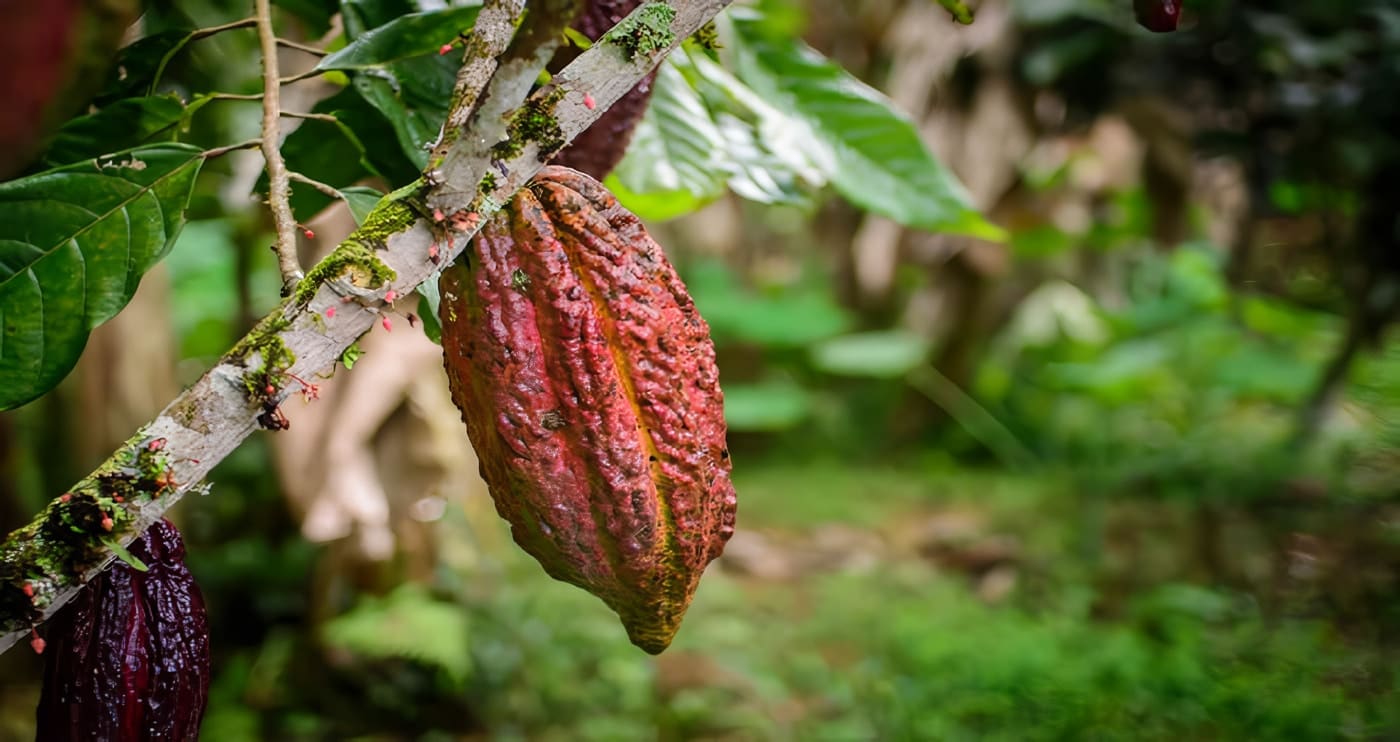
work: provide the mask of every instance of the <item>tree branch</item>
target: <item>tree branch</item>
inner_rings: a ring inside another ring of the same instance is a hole
[[[290,182],[286,166],[280,152],[280,87],[277,39],[272,25],[270,0],[255,0],[255,11],[262,58],[264,89],[262,99],[261,148],[268,176],[268,204],[272,214],[276,238],[274,248],[282,278],[282,296],[288,296],[303,276],[297,253],[296,221],[290,206]]]
[[[89,476],[49,504],[31,525],[12,533],[0,547],[0,650],[4,651],[67,603],[85,583],[115,559],[119,549],[141,534],[262,423],[276,422],[269,411],[302,386],[293,377],[308,379],[331,368],[356,339],[375,326],[387,292],[405,295],[465,249],[481,222],[525,184],[550,156],[595,121],[681,41],[728,5],[730,0],[672,0],[642,6],[620,24],[641,23],[663,35],[655,49],[636,55],[607,40],[594,45],[502,121],[490,122],[510,134],[507,140],[461,135],[444,151],[426,200],[444,213],[479,218],[435,220],[416,216],[398,192],[384,199],[362,226],[309,274],[293,296],[287,298],[205,374]],[[559,128],[547,142],[531,139],[508,123],[523,112],[548,114]],[[488,100],[517,89],[520,74],[503,76],[504,65],[487,88]],[[109,519],[83,531],[76,505],[95,507]],[[479,195],[478,186],[489,171],[494,185]],[[125,488],[120,502],[107,495],[117,487]],[[657,29],[658,17],[670,20]],[[499,38],[487,46],[501,48]]]

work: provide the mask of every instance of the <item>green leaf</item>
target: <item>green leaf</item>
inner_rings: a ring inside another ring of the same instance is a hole
[[[105,538],[103,542],[121,561],[140,572],[147,572],[150,568],[115,539]]]
[[[760,96],[701,52],[677,51],[662,64],[655,83],[653,99],[615,176],[605,182],[627,207],[649,220],[667,220],[699,209],[722,193],[726,186],[740,197],[760,203],[806,206],[811,203],[810,193],[827,182],[824,172],[813,159],[826,150],[803,143],[788,115],[767,104]]]
[[[405,15],[376,28],[365,31],[344,48],[323,58],[315,68],[320,71],[341,70],[362,70],[416,57],[438,54],[440,47],[457,39],[460,33],[471,30],[480,7],[474,5],[449,8]]]
[[[440,300],[436,276],[421,283],[417,290],[420,295],[419,300],[418,312],[426,336],[435,343],[441,344],[442,327],[440,323],[438,311]]]
[[[402,153],[409,162],[415,178],[427,164],[427,146],[436,139],[450,102],[460,58],[437,55],[440,42],[431,48],[431,53],[405,57],[351,70],[352,87],[389,125]],[[407,4],[396,0],[345,0],[342,4],[342,15],[352,45],[414,14],[406,12]],[[382,138],[370,136],[360,125],[374,126],[373,122],[362,119],[359,123],[345,119],[364,142],[380,143]],[[379,166],[383,163],[377,153],[387,148],[375,146],[370,158]],[[464,28],[455,26],[450,29],[452,39]],[[392,179],[396,186],[402,184],[395,175]]]
[[[359,186],[340,189],[357,225],[362,225],[369,214],[385,195],[374,188]]]
[[[726,140],[726,164],[729,174],[728,185],[739,196],[762,203],[805,204],[808,200],[804,191],[826,185],[831,155],[823,145],[803,135],[805,125],[768,103],[764,98],[705,54],[687,52],[672,56],[688,81],[699,90]]]
[[[852,334],[830,339],[812,348],[811,357],[814,366],[828,373],[848,376],[892,379],[899,378],[923,364],[927,358],[930,346],[927,340],[913,333],[901,330],[887,330]]]
[[[327,622],[321,629],[325,643],[371,658],[402,657],[441,668],[457,683],[465,682],[470,674],[472,657],[469,651],[467,617],[460,606],[434,599],[422,586],[408,584],[397,587],[385,597],[365,596],[350,611]]]
[[[793,428],[807,418],[811,411],[812,404],[808,393],[801,387],[789,381],[768,381],[750,384],[728,384],[724,385],[725,399],[725,417],[728,428],[735,431],[758,432],[775,432]]]
[[[412,75],[400,77],[386,71],[378,74],[356,74],[352,81],[354,89],[389,121],[402,152],[415,168],[420,170],[426,167],[428,159],[427,144],[435,140],[446,117],[446,97],[438,99],[429,98],[415,100],[404,81],[421,80],[425,78]]]
[[[353,343],[341,353],[340,362],[345,369],[350,370],[358,361],[362,356],[364,352],[357,343]]]
[[[844,309],[834,302],[830,292],[820,288],[799,286],[774,288],[761,293],[738,286],[731,272],[721,263],[707,261],[684,271],[684,277],[698,308],[709,324],[716,343],[741,342],[772,348],[802,348],[847,330],[852,321]]]
[[[303,121],[284,141],[281,151],[289,169],[324,183],[340,188],[378,173],[371,163],[363,141],[354,129],[341,118],[346,113],[341,107],[363,109],[361,113],[378,117],[352,89],[342,91],[318,103],[313,109],[313,113],[336,116],[336,120],[310,119]],[[291,205],[299,219],[308,220],[334,201],[331,197],[308,185],[293,183]],[[268,181],[265,173],[259,177],[256,188],[261,193],[267,193]]]
[[[961,183],[928,152],[910,118],[894,109],[889,100],[801,42],[793,39],[765,35],[755,21],[736,18],[735,59],[739,78],[775,107],[791,115],[801,134],[829,148],[831,169],[827,174],[838,191],[856,206],[911,227],[996,240],[1004,239],[1003,230],[985,221],[974,209]]]
[[[200,99],[188,109],[174,94],[126,99],[115,102],[93,113],[70,120],[59,130],[43,159],[48,167],[56,167],[150,143],[174,140],[184,119],[208,99]]]
[[[306,25],[307,36],[311,38],[318,38],[324,36],[330,28],[331,21],[339,9],[339,3],[334,0],[272,0],[272,5],[277,6],[299,19]]]
[[[102,93],[95,98],[97,105],[106,105],[122,99],[149,94],[151,87],[171,59],[189,43],[191,32],[187,29],[170,29],[141,38],[119,51],[110,76]]]
[[[381,144],[396,140],[397,134],[387,117],[365,100],[353,87],[348,87],[314,107],[313,111],[334,115],[339,123],[349,130],[339,132],[338,137],[350,140],[367,171],[385,177],[391,186],[396,188],[415,180],[422,169],[409,159],[400,148]],[[347,184],[354,181],[337,181],[317,178],[334,185]],[[349,157],[348,150],[342,150],[344,157]],[[365,146],[371,142],[378,146]]]
[[[724,193],[725,182],[720,154],[724,146],[724,136],[715,125],[702,100],[672,63],[663,63],[659,68],[650,106],[635,130],[626,155],[607,182],[620,186],[612,191],[625,206],[643,219],[663,221],[693,211]]]
[[[201,150],[186,145],[166,144],[136,149],[94,162],[85,162],[0,184],[0,410],[28,402],[57,384],[75,365],[90,331],[122,310],[135,291],[142,275],[162,257],[177,236],[202,162]]]

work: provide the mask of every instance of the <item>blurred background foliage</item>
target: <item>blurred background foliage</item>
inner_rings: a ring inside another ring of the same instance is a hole
[[[348,539],[307,539],[307,508],[291,494],[300,462],[273,454],[274,439],[259,434],[215,470],[212,494],[176,509],[212,615],[216,673],[204,739],[839,740],[876,739],[1392,739],[1400,734],[1400,340],[1387,329],[1400,307],[1400,149],[1400,6],[1380,0],[1350,3],[1188,0],[1181,32],[1156,37],[1134,26],[1127,0],[983,0],[972,27],[954,26],[933,0],[783,0],[730,10],[720,38],[732,48],[794,32],[909,113],[924,140],[1005,239],[968,216],[949,236],[887,221],[913,193],[861,192],[861,181],[827,182],[815,150],[763,127],[792,114],[733,97],[696,49],[667,67],[637,148],[611,182],[655,227],[711,325],[719,350],[740,502],[740,532],[708,575],[674,647],[657,659],[640,654],[601,602],[547,578],[514,548],[480,492],[415,493],[403,519],[419,522],[427,547],[402,534],[388,557],[365,558]],[[3,420],[2,525],[19,525],[196,376],[277,299],[267,220],[253,199],[258,163],[212,162],[179,244],[125,314],[95,335],[78,373],[55,392]],[[367,87],[330,85],[300,102],[363,118],[359,144],[310,127],[287,143],[295,167],[326,180],[379,175],[387,186],[413,172]],[[177,56],[166,74],[175,90],[257,90],[256,42],[251,35],[219,34]],[[0,738],[26,738],[37,693],[38,660],[13,651],[3,657]],[[726,147],[698,154],[654,149],[677,119],[666,92],[707,109]],[[207,26],[240,16],[241,2],[151,2],[142,33]],[[257,106],[214,100],[189,120],[191,141],[232,142],[256,130]],[[282,1],[282,22],[308,40],[335,37],[333,2]],[[307,190],[299,215],[325,205]]]

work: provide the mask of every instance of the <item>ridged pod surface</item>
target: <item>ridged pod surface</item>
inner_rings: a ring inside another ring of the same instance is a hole
[[[482,228],[465,258],[448,269],[440,279],[442,341],[453,398],[462,413],[498,512],[512,525],[513,538],[554,577],[591,591],[618,613],[633,643],[654,654],[668,647],[703,572],[733,533],[736,507],[714,351],[707,326],[669,262],[638,219],[592,178],[568,168],[550,165]]]
[[[200,592],[184,562],[184,547],[179,533],[169,521],[161,520],[130,546],[131,553],[149,568],[144,573],[118,561],[95,579],[49,623],[44,684],[37,714],[37,739],[47,742],[102,740],[109,742],[130,742],[150,740],[195,740],[206,705],[210,678],[210,662],[207,616]]]
[[[651,96],[656,74],[654,70],[616,102],[590,127],[576,136],[572,143],[552,159],[554,164],[570,167],[600,180],[613,170],[623,157],[636,126],[644,115]],[[640,0],[589,0],[571,26],[592,41],[596,41],[607,31],[641,4]],[[571,47],[560,51],[549,67],[555,71],[561,68],[577,54],[577,50]]]

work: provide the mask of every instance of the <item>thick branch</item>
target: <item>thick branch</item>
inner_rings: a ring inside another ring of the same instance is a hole
[[[278,42],[272,26],[270,0],[255,0],[255,11],[262,58],[264,89],[262,99],[261,150],[265,160],[268,177],[268,204],[272,214],[276,237],[275,250],[283,282],[282,294],[287,297],[303,276],[297,253],[296,223],[290,205],[290,182],[286,166],[280,151],[280,77],[278,59]]]
[[[0,550],[0,652],[10,647],[72,598],[84,583],[117,557],[113,543],[125,545],[142,533],[234,449],[267,417],[267,410],[302,388],[294,377],[311,380],[329,371],[355,340],[377,324],[386,293],[407,294],[465,249],[483,219],[453,219],[447,232],[427,218],[394,218],[407,212],[401,203],[387,197],[362,227],[308,277],[295,296],[286,299],[197,382],[178,397],[95,472],[72,488],[72,496],[56,498],[32,525],[10,535]],[[556,151],[589,126],[678,43],[719,12],[730,0],[674,0],[664,4],[676,11],[669,26],[670,42],[636,58],[610,43],[599,43],[575,60],[520,108],[548,112],[558,126],[558,140],[547,145]],[[442,181],[428,193],[428,201],[450,215],[471,207],[479,217],[487,217],[536,174],[543,163],[540,141],[521,141],[506,158],[494,139],[461,135],[448,149],[436,174]],[[48,526],[76,500],[131,470],[131,462],[159,446],[159,475],[134,481],[156,485],[147,491],[134,491],[113,507],[112,530],[65,536],[71,540],[89,539],[61,560],[42,538]],[[488,99],[513,88],[519,80],[497,76],[488,90]],[[392,277],[379,282],[362,280],[366,266],[386,269]],[[495,186],[479,196],[478,186],[489,171]]]

